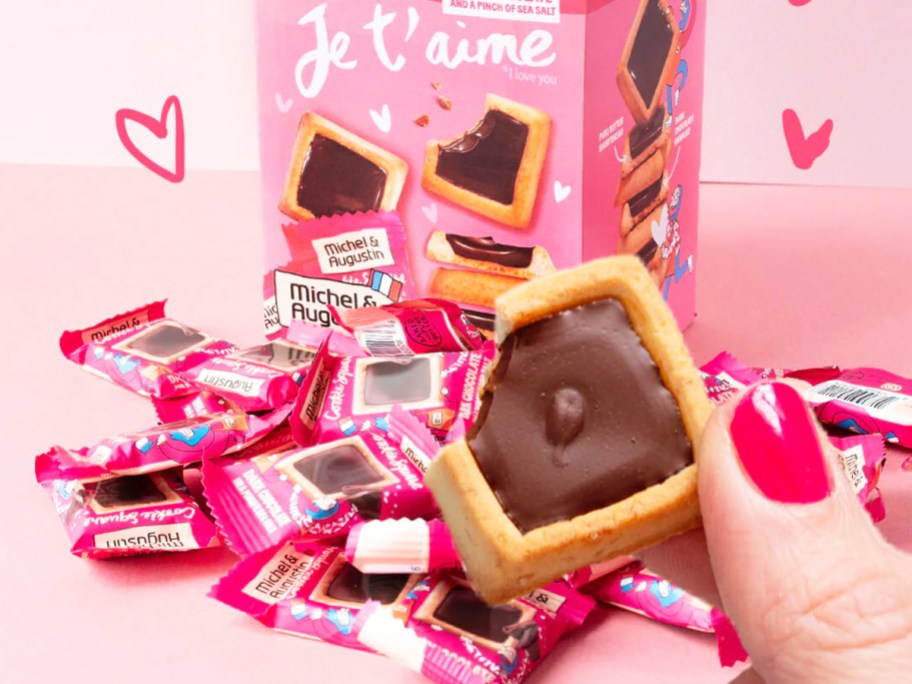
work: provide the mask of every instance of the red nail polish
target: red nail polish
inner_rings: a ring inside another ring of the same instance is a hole
[[[781,383],[770,383],[756,386],[747,392],[736,407],[730,429],[743,469],[759,490],[769,499],[784,503],[812,503],[824,499],[832,491],[829,475],[815,428],[801,395],[791,386]]]

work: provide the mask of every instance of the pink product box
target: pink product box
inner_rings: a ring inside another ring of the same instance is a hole
[[[381,2],[258,0],[259,98],[266,263],[265,311],[268,333],[280,332],[297,310],[295,297],[311,296],[314,274],[308,271],[306,287],[288,272],[296,263],[286,235],[307,235],[309,223],[329,215],[398,212],[405,227],[414,291],[458,302],[480,326],[490,325],[494,297],[524,280],[613,253],[637,254],[645,262],[683,328],[694,316],[703,69],[704,7],[698,0],[385,0]],[[363,285],[402,274],[384,272],[383,240],[369,232],[314,248],[326,250],[325,288]],[[346,260],[358,271],[343,273]],[[397,287],[383,297],[396,301]]]

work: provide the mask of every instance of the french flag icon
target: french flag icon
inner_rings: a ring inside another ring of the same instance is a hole
[[[394,302],[399,301],[403,283],[391,277],[389,274],[373,269],[370,273],[370,288],[388,297]]]

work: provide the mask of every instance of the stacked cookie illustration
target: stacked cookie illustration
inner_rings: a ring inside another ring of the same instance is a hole
[[[430,141],[427,146],[422,181],[423,188],[471,211],[516,229],[525,230],[530,224],[550,135],[551,118],[539,109],[488,93],[484,116],[475,126],[459,137],[448,141]],[[428,259],[445,265],[433,272],[429,288],[429,295],[449,299],[470,307],[467,315],[482,331],[493,331],[493,301],[501,294],[526,280],[553,272],[555,268],[547,251],[541,246],[528,247],[499,243],[492,238],[455,234],[437,230],[431,234],[427,247]]]
[[[615,197],[615,206],[621,207],[619,253],[637,255],[646,266],[658,285],[666,278],[680,241],[669,220],[668,202],[672,139],[669,116],[662,100],[665,85],[672,81],[680,59],[680,30],[666,0],[642,0],[623,52],[617,74],[618,87],[636,123],[626,138],[620,178]]]

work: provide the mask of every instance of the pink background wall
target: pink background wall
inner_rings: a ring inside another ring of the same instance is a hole
[[[3,13],[0,30],[0,89],[5,105],[0,111],[0,163],[51,163],[136,167],[136,162],[121,146],[114,125],[114,111],[128,106],[157,116],[166,97],[174,93],[181,99],[186,123],[187,168],[254,170],[258,166],[252,0],[212,0],[141,2],[31,0]],[[912,186],[912,168],[906,162],[912,150],[904,119],[912,107],[907,68],[912,52],[907,38],[912,18],[898,3],[885,0],[816,0],[794,7],[789,0],[692,0],[696,12],[708,12],[704,180],[717,181]],[[792,162],[783,132],[782,111],[793,108],[809,135],[830,118],[834,123],[830,146],[809,170],[798,170]],[[172,148],[139,129],[136,142],[165,166],[174,153]]]

